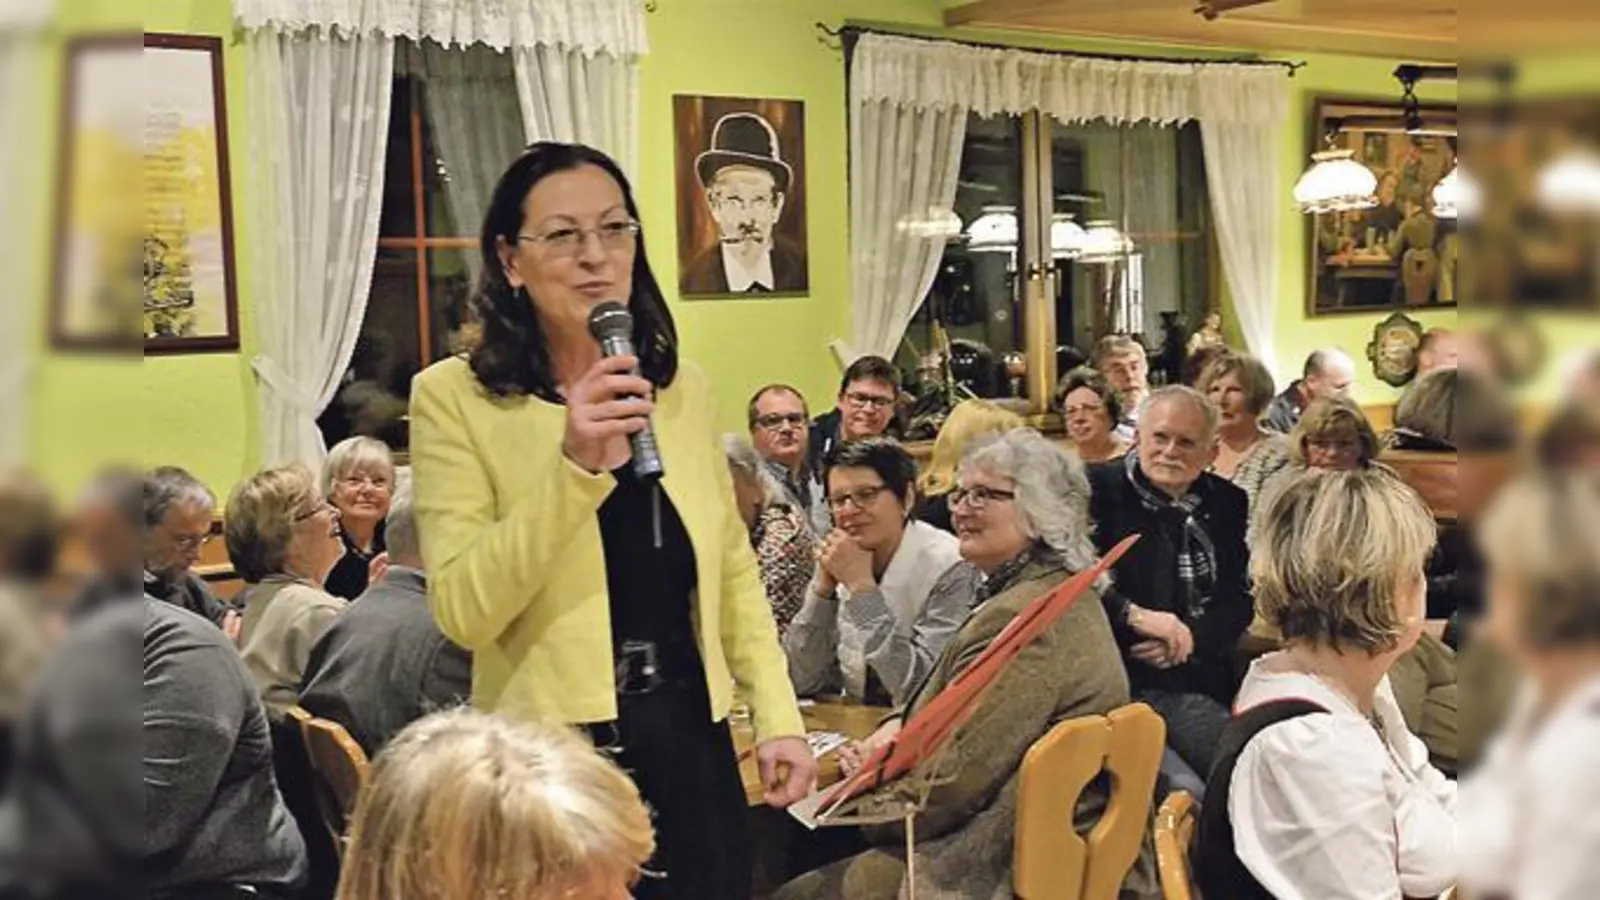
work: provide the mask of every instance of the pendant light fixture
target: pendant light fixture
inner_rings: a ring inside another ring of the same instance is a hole
[[[973,252],[1015,252],[1018,241],[1018,224],[1014,206],[988,205],[983,207],[981,215],[966,227],[968,251]]]
[[[1067,213],[1058,213],[1053,216],[1050,231],[1050,242],[1053,259],[1066,259],[1071,260],[1079,258],[1084,248],[1087,238],[1086,230],[1077,223],[1072,215]]]
[[[1580,149],[1567,152],[1544,168],[1538,176],[1537,193],[1539,202],[1545,209],[1558,214],[1600,215],[1600,155],[1591,149]]]
[[[1371,208],[1378,204],[1377,191],[1378,179],[1371,169],[1354,159],[1353,151],[1334,146],[1334,138],[1331,133],[1328,137],[1328,149],[1312,155],[1312,166],[1298,180],[1293,191],[1294,199],[1304,213],[1315,214],[1361,210]]]

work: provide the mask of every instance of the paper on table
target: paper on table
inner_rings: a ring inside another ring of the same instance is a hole
[[[846,736],[837,732],[827,731],[812,731],[807,734],[808,742],[815,757],[819,759],[831,752],[849,743],[850,739]]]

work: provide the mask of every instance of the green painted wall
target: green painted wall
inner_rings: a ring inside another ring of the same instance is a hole
[[[822,409],[829,405],[839,375],[826,343],[850,333],[845,74],[841,52],[819,42],[811,23],[891,23],[898,28],[934,33],[939,30],[941,0],[663,0],[647,20],[652,48],[641,75],[642,155],[636,179],[656,269],[677,317],[687,356],[709,371],[726,428],[743,429],[743,400],[758,385],[778,379],[795,383]],[[232,43],[228,0],[145,0],[145,28],[226,36],[243,353],[147,359],[142,365],[45,357],[40,367],[33,429],[37,464],[57,485],[73,485],[105,458],[184,464],[221,492],[258,463],[258,411],[249,360],[257,345],[251,273],[250,195],[240,162],[249,151],[241,57]],[[811,278],[810,297],[745,301],[680,301],[676,296],[671,96],[680,93],[784,97],[806,102]],[[1311,64],[1295,77],[1291,120],[1282,133],[1280,311],[1276,332],[1279,360],[1287,372],[1315,346],[1336,343],[1360,358],[1378,315],[1308,319],[1305,315],[1305,222],[1289,201],[1290,187],[1307,162],[1311,97],[1322,94],[1394,99],[1393,60],[1295,54]],[[955,35],[1046,48],[1179,54],[1170,49],[971,29]],[[1594,62],[1573,60],[1546,63],[1532,79],[1549,90],[1592,87],[1600,72]],[[128,15],[116,0],[72,2],[74,29],[106,28]],[[1594,340],[1592,322],[1573,320],[1551,330],[1557,353]],[[1366,403],[1390,399],[1395,392],[1369,378],[1357,393]],[[60,57],[47,61],[47,94],[54,98]],[[1452,324],[1454,313],[1422,316],[1425,326]],[[34,200],[41,221],[47,221],[45,191]],[[1426,96],[1451,97],[1454,88],[1431,86]]]

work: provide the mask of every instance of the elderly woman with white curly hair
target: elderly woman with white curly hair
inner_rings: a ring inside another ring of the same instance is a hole
[[[1020,652],[953,736],[940,760],[920,767],[866,797],[859,812],[868,814],[899,809],[906,795],[927,792],[927,802],[916,822],[916,896],[924,898],[1010,898],[1018,771],[1025,752],[1056,723],[1069,718],[1107,713],[1130,701],[1129,684],[1103,605],[1093,593],[1079,598],[1054,625]],[[1030,429],[1016,429],[968,447],[949,498],[962,556],[985,574],[974,609],[905,706],[869,739],[844,751],[843,768],[852,772],[866,754],[893,739],[906,719],[924,707],[989,646],[1018,613],[1096,559],[1089,537],[1089,486],[1081,463]],[[865,836],[874,849],[798,878],[778,892],[781,899],[818,898],[864,900],[900,897],[906,876],[903,829],[897,825],[869,827]],[[1085,789],[1072,818],[1080,834],[1093,826],[1103,812],[1110,786],[1099,780]],[[1151,878],[1150,854],[1142,854],[1125,886],[1123,897],[1160,896]]]

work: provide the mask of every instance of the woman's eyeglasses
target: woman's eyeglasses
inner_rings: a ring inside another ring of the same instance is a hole
[[[968,489],[958,488],[950,492],[947,496],[947,501],[950,508],[954,510],[965,502],[971,510],[978,511],[984,509],[990,502],[999,501],[1009,501],[1015,499],[1015,493],[1011,491],[1006,491],[979,486]]]
[[[865,509],[879,494],[888,488],[884,485],[877,485],[844,492],[827,497],[827,502],[830,508],[836,511],[842,510],[851,504],[858,509]]]
[[[589,234],[595,234],[606,251],[616,252],[629,249],[634,245],[641,230],[640,223],[631,219],[605,222],[594,228],[567,227],[554,229],[539,235],[518,234],[515,240],[538,243],[554,255],[566,257],[579,255],[586,243]]]
[[[387,478],[362,475],[355,475],[339,479],[339,484],[352,491],[358,491],[364,487],[380,491],[388,491],[391,485]]]

